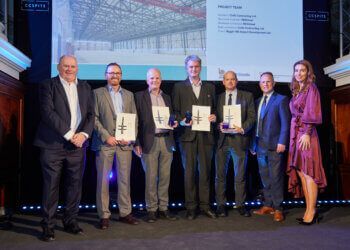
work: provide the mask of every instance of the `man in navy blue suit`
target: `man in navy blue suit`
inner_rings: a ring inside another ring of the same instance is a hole
[[[83,173],[84,169],[85,149],[88,143],[87,139],[90,137],[94,126],[94,100],[90,87],[86,82],[77,79],[78,64],[75,57],[71,56],[62,56],[57,67],[59,75],[42,83],[40,87],[40,105],[41,121],[38,128],[34,144],[40,148],[40,161],[42,166],[43,180],[43,199],[42,203],[43,219],[41,223],[43,230],[42,240],[47,241],[51,241],[55,240],[54,230],[55,224],[55,218],[59,197],[59,187],[61,176],[64,173],[65,197],[65,206],[63,218],[64,231],[74,234],[78,234],[82,233],[82,229],[78,225],[77,218],[81,196],[82,182]]]
[[[257,154],[260,175],[264,186],[264,197],[265,199],[264,206],[252,213],[259,215],[270,214],[274,214],[274,221],[280,222],[284,220],[283,210],[281,205],[283,200],[283,182],[285,169],[283,163],[284,154],[289,138],[290,115],[288,98],[275,92],[274,89],[275,84],[273,74],[270,72],[261,73],[259,85],[264,95],[256,101],[257,112],[255,136],[253,145],[251,150],[252,154]]]

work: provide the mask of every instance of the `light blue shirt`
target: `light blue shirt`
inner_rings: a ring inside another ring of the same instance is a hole
[[[109,93],[111,97],[113,103],[114,109],[116,115],[123,112],[123,104],[122,93],[122,89],[120,86],[119,89],[117,91],[113,91],[115,90],[110,86],[108,86]]]

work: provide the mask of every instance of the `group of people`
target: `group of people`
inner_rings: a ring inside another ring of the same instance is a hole
[[[160,69],[152,68],[147,71],[147,82],[148,88],[135,94],[121,87],[122,69],[116,62],[108,64],[105,71],[106,86],[92,91],[86,82],[77,79],[78,66],[76,57],[65,55],[60,58],[58,66],[59,75],[41,84],[40,89],[40,109],[42,117],[34,144],[41,149],[40,158],[43,176],[43,219],[41,223],[43,231],[42,239],[49,242],[55,239],[54,230],[61,175],[64,174],[65,204],[63,219],[64,231],[79,235],[83,230],[78,226],[77,218],[82,189],[82,178],[84,170],[85,150],[91,140],[91,148],[96,154],[97,183],[96,194],[96,203],[101,229],[108,229],[111,213],[109,209],[109,175],[114,161],[116,162],[118,193],[119,221],[136,226],[140,222],[133,216],[130,194],[130,175],[133,152],[140,157],[145,173],[145,197],[147,212],[146,222],[152,223],[159,219],[178,220],[168,209],[169,198],[168,192],[173,154],[175,143],[172,131],[176,129],[184,172],[186,219],[191,220],[195,219],[199,212],[213,219],[227,216],[226,205],[226,174],[232,156],[234,169],[235,203],[239,214],[246,217],[251,216],[250,210],[245,206],[246,194],[246,173],[247,155],[249,151],[257,157],[261,179],[264,187],[264,205],[253,213],[258,215],[273,214],[273,221],[284,221],[284,216],[282,207],[284,179],[285,171],[289,176],[288,189],[297,197],[305,196],[306,210],[302,218],[297,218],[300,224],[310,225],[318,221],[316,206],[318,190],[326,187],[326,182],[315,125],[320,124],[322,119],[319,93],[315,84],[315,78],[311,64],[305,60],[295,62],[293,77],[291,84],[292,100],[274,91],[275,82],[272,72],[261,73],[259,85],[264,96],[255,101],[251,93],[237,89],[238,80],[235,71],[227,71],[223,77],[224,92],[217,97],[214,85],[200,80],[201,60],[197,55],[189,55],[184,61],[188,77],[184,82],[175,83],[171,98],[161,90],[162,79]],[[136,114],[135,128],[137,132],[136,141],[117,140],[115,136],[117,117],[119,113],[129,113]],[[211,111],[207,118],[211,125],[210,131],[192,131],[192,120],[189,114],[193,105],[209,106]],[[152,106],[168,107],[170,114],[174,114],[176,119],[171,125],[171,129],[157,128],[153,119]],[[241,109],[241,126],[225,127],[223,113],[224,106],[238,104]],[[216,167],[215,186],[217,208],[214,212],[209,204],[211,162],[214,154]],[[288,162],[286,171],[283,156],[288,149]],[[198,182],[196,177],[198,171]]]

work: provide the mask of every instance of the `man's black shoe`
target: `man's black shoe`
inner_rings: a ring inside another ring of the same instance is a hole
[[[186,217],[188,220],[194,220],[196,217],[195,210],[187,210]]]
[[[83,231],[79,226],[77,222],[73,222],[69,224],[64,224],[64,230],[67,232],[74,234],[82,234],[83,232]]]
[[[42,234],[41,239],[46,242],[50,242],[55,240],[54,230],[50,228],[42,226],[44,227],[42,227],[43,231]]]
[[[240,215],[246,217],[250,217],[251,215],[250,211],[244,206],[239,206],[238,208],[237,206],[237,210]]]
[[[146,222],[151,223],[152,223],[156,222],[157,218],[156,220],[156,213],[153,211],[149,211],[147,215]]]
[[[177,220],[177,217],[173,215],[167,210],[165,211],[159,211],[159,218],[168,220],[173,221]]]
[[[203,212],[203,214],[212,219],[216,219],[218,217],[216,215],[212,210],[208,209],[209,210],[205,210],[201,211]]]
[[[218,217],[227,217],[227,212],[225,206],[221,205],[220,204],[217,208],[216,213]]]

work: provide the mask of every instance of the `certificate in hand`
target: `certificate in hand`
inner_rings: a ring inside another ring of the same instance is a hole
[[[115,138],[118,140],[133,141],[137,140],[136,139],[136,131],[135,127],[136,119],[136,114],[126,113],[119,113],[117,114],[116,125]]]
[[[202,106],[192,105],[192,130],[199,131],[210,131],[210,123],[208,118],[210,114],[210,106]]]
[[[152,112],[155,125],[157,129],[172,129],[170,130],[174,129],[168,125],[170,115],[169,108],[169,107],[156,106],[152,106]]]
[[[237,105],[227,105],[223,106],[223,122],[228,123],[230,128],[239,127],[240,129],[242,125],[241,122],[241,105],[239,104]]]

